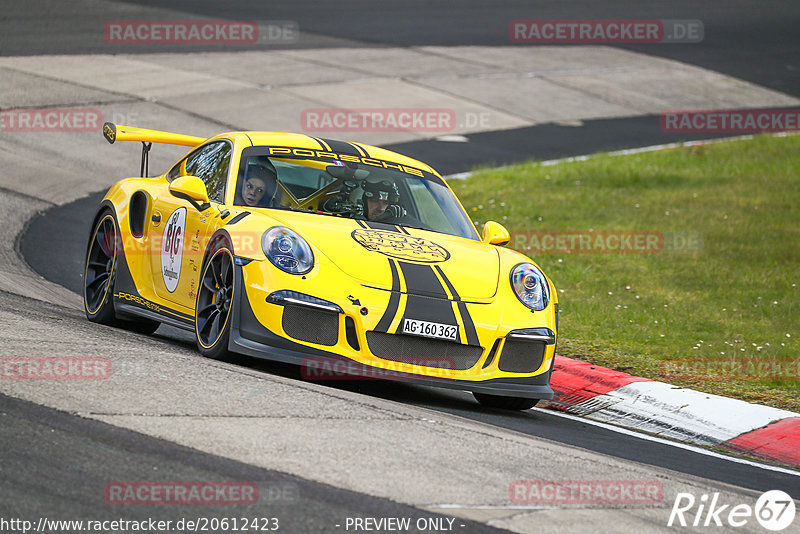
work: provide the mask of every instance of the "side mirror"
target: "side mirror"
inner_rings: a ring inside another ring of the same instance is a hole
[[[494,245],[503,246],[507,244],[510,240],[510,235],[507,229],[500,224],[494,221],[489,221],[484,224],[482,239],[483,242]]]
[[[189,201],[197,208],[202,211],[201,207],[198,203],[205,205],[209,202],[208,192],[204,183],[201,179],[195,176],[181,176],[171,182],[169,188],[172,195]]]

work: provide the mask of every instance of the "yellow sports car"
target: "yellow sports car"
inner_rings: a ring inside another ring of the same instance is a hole
[[[301,365],[307,377],[325,379],[342,372],[351,377],[388,378],[470,391],[483,406],[521,411],[553,396],[550,380],[556,343],[558,307],[554,285],[528,257],[504,247],[510,235],[499,223],[487,222],[481,238],[451,189],[433,168],[414,159],[377,147],[289,133],[265,132],[228,132],[207,139],[105,123],[102,131],[108,141],[142,141],[141,177],[123,179],[111,187],[95,214],[88,242],[84,278],[85,311],[89,320],[151,333],[162,323],[193,331],[201,354],[222,360],[232,352]],[[147,178],[147,159],[152,142],[192,146],[191,151],[163,175]]]

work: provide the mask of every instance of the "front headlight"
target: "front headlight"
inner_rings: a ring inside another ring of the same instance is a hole
[[[314,259],[312,250],[303,238],[291,229],[280,226],[275,226],[267,230],[262,236],[261,243],[263,252],[274,265],[287,273],[300,275],[308,273],[314,265]]]
[[[549,290],[546,278],[542,272],[534,265],[530,263],[522,263],[517,265],[511,270],[510,281],[513,290],[521,302],[530,308],[536,311],[540,311],[547,307],[549,300]]]

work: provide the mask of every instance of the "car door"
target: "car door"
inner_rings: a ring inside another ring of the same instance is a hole
[[[180,306],[185,313],[193,313],[204,250],[213,229],[214,221],[224,200],[225,186],[230,168],[232,149],[231,141],[223,140],[206,144],[192,151],[167,174],[168,183],[181,176],[197,176],[205,183],[210,201],[201,211],[189,200],[173,196],[166,187],[154,201],[154,213],[150,222],[152,242],[160,247],[151,256],[154,290],[158,296]]]

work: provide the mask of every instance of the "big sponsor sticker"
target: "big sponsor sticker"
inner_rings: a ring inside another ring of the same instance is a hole
[[[425,263],[434,263],[446,261],[451,255],[446,249],[434,242],[426,239],[390,231],[361,229],[352,231],[353,239],[368,250],[403,260]]]
[[[170,293],[174,292],[177,287],[180,276],[184,240],[186,217],[187,211],[185,207],[181,207],[172,212],[168,219],[162,236],[161,259],[161,267],[163,280],[166,287]]]

